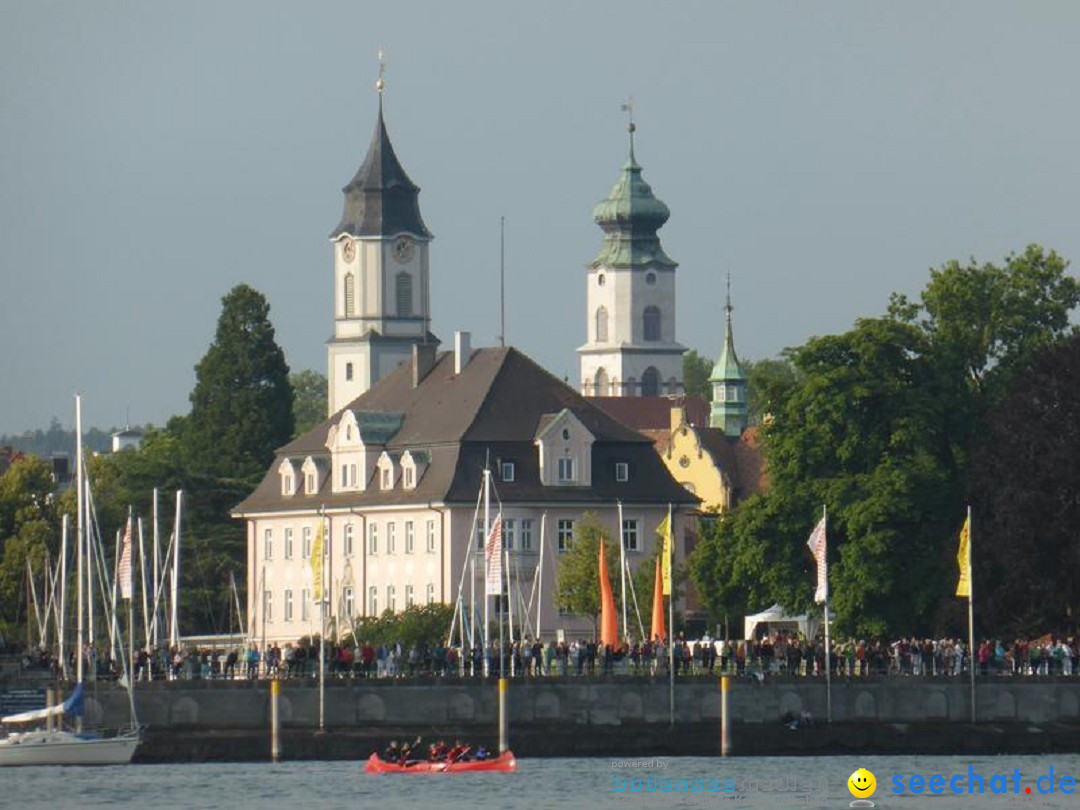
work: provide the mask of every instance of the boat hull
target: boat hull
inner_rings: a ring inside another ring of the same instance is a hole
[[[120,765],[129,764],[140,741],[137,733],[113,737],[98,737],[78,734],[67,731],[32,731],[14,734],[0,740],[0,766],[85,765]]]
[[[494,758],[485,760],[469,760],[453,762],[437,761],[438,762],[418,761],[403,765],[382,760],[376,753],[372,753],[367,762],[364,770],[368,773],[450,773],[473,772],[512,772],[517,770],[516,758],[511,751],[507,751]]]

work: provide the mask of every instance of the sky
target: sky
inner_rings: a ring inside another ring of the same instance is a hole
[[[195,366],[210,345],[224,294],[243,281],[262,291],[291,370],[326,370],[326,340],[332,332],[332,254],[328,236],[343,212],[342,189],[362,162],[376,118],[378,51],[386,53],[385,119],[399,158],[420,191],[421,212],[435,239],[431,247],[433,331],[451,349],[455,329],[472,331],[474,345],[496,345],[499,332],[499,220],[505,216],[506,339],[560,377],[578,378],[576,348],[585,341],[585,269],[602,243],[591,210],[611,189],[627,156],[625,100],[633,96],[637,130],[635,152],[646,179],[672,212],[659,236],[677,268],[676,338],[711,358],[722,348],[725,278],[731,273],[736,343],[741,358],[762,359],[883,312],[893,291],[917,295],[935,268],[952,259],[996,262],[1034,242],[1080,261],[1080,110],[1075,93],[1080,4],[1068,2],[722,2],[718,0],[554,2],[147,2],[0,0],[0,434],[73,423],[73,395],[82,391],[86,427],[158,424],[189,411]]]

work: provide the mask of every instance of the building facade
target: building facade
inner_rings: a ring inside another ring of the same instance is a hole
[[[233,513],[248,523],[248,611],[251,637],[259,643],[285,642],[320,633],[325,609],[327,633],[361,632],[364,619],[417,604],[461,602],[466,615],[483,609],[483,509],[477,509],[486,467],[491,470],[490,520],[501,511],[509,584],[518,627],[527,614],[526,635],[592,636],[595,618],[561,613],[554,597],[560,556],[572,546],[579,523],[591,514],[616,538],[621,535],[631,571],[652,555],[658,525],[673,508],[676,561],[684,558],[683,536],[698,501],[671,478],[648,438],[622,425],[512,347],[472,350],[460,335],[453,351],[437,355],[432,347],[417,346],[411,359],[318,427],[282,448],[260,485]],[[529,600],[542,566],[542,597]],[[319,575],[325,589],[323,602],[314,596]],[[640,637],[640,629],[630,628],[629,636]]]

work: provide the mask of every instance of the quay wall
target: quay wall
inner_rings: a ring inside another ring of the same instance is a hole
[[[916,753],[1002,753],[1080,751],[1080,679],[984,679],[976,685],[977,723],[971,724],[970,684],[966,679],[895,678],[840,680],[831,684],[831,724],[826,723],[828,698],[824,681],[802,679],[776,680],[733,679],[730,700],[735,754]],[[660,678],[513,680],[508,693],[511,745],[520,756],[711,755],[719,754],[720,692],[717,678],[680,678],[675,689],[674,726],[670,722],[668,682]],[[383,746],[391,737],[460,738],[494,744],[497,726],[497,681],[329,680],[325,688],[324,731],[319,729],[319,691],[313,679],[282,681],[280,704],[285,758],[353,758]],[[138,757],[146,762],[215,759],[266,759],[269,751],[270,681],[194,681],[136,684],[138,720],[147,726],[147,737]],[[126,692],[99,684],[87,696],[87,721],[98,725],[124,725],[128,716]],[[813,728],[790,729],[780,718],[809,712]]]

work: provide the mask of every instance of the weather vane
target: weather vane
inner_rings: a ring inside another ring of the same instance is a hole
[[[382,95],[385,85],[384,77],[386,65],[385,66],[384,53],[381,47],[378,52],[378,62],[379,66],[378,77],[376,83],[376,89],[380,96]]]
[[[727,272],[727,279],[726,283],[727,287],[726,304],[725,308],[728,318],[730,319],[733,308],[731,301],[731,273]]]
[[[634,101],[632,95],[621,106],[621,111],[628,113],[628,125],[627,130],[630,136],[630,147],[631,157],[633,156],[634,146],[634,135],[636,128],[633,117],[634,109]]]

